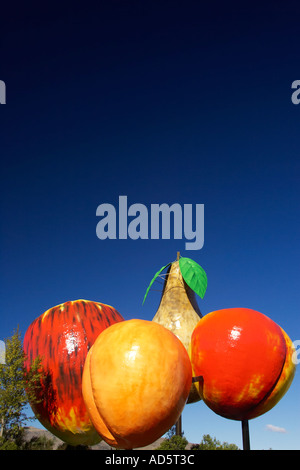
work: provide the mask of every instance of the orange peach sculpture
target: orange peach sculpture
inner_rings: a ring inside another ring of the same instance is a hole
[[[159,324],[144,320],[134,319],[112,325],[100,334],[89,352],[85,363],[82,382],[83,397],[91,420],[98,432],[107,443],[114,447],[128,449],[145,446],[153,442],[166,432],[178,419],[185,405],[192,382],[192,372],[190,360],[187,351],[179,339],[171,332]]]
[[[190,353],[194,376],[200,376],[200,380],[197,385],[201,398],[214,412],[226,418],[237,420],[248,420],[263,414],[273,408],[287,391],[293,379],[295,368],[292,358],[294,349],[292,342],[285,332],[273,321],[263,314],[251,309],[243,308],[231,308],[212,312],[203,317],[195,328],[192,335]]]

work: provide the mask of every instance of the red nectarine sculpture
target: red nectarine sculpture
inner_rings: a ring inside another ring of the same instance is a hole
[[[196,384],[201,397],[208,407],[218,414],[229,419],[245,421],[259,416],[273,408],[287,391],[293,379],[295,372],[295,365],[292,360],[294,350],[292,342],[285,332],[272,320],[263,314],[254,310],[245,308],[231,308],[212,312],[204,316],[199,322],[193,331],[190,349],[190,354],[194,375],[199,376],[199,380]]]

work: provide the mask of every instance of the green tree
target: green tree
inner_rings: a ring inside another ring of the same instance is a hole
[[[239,450],[239,448],[234,444],[230,444],[226,442],[222,443],[215,438],[213,438],[208,434],[204,434],[201,442],[192,446],[192,450]]]
[[[176,425],[173,425],[169,430],[167,433],[167,437],[159,446],[156,450],[184,450],[186,447],[188,443],[187,439],[183,436],[183,431],[181,435],[176,435]]]
[[[30,439],[30,441],[24,441],[22,444],[22,450],[53,450],[54,446],[54,440],[50,439],[45,436],[38,436],[40,437],[35,436]]]
[[[12,448],[21,445],[25,421],[36,418],[27,416],[25,408],[28,404],[30,398],[31,402],[35,400],[35,391],[38,386],[41,375],[41,362],[39,358],[34,361],[29,372],[25,372],[24,363],[26,357],[22,347],[21,334],[18,327],[11,337],[5,340],[6,345],[5,364],[0,364],[0,446],[2,443],[2,448]]]
[[[176,435],[173,435],[173,436],[169,438],[164,440],[157,449],[158,450],[184,450],[186,447],[188,443],[187,439],[184,437]]]
[[[86,450],[91,450],[91,447],[86,445],[75,445],[75,446],[65,443],[64,443],[57,447],[57,450],[77,451]]]

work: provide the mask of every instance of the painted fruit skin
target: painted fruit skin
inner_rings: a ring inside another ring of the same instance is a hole
[[[187,352],[180,340],[171,332],[159,324],[145,320],[133,319],[111,326],[101,333],[90,350],[85,364],[83,376],[83,396],[93,424],[105,441],[114,447],[128,449],[146,446],[160,437],[177,421],[185,405],[189,392],[192,380],[192,372],[190,360]]]
[[[204,316],[193,331],[191,343],[191,359],[194,375],[203,377],[197,385],[201,398],[216,413],[226,418],[237,420],[251,419],[261,415],[275,406],[289,388],[295,373],[295,366],[292,361],[293,345],[286,333],[273,321],[261,313],[251,309],[241,308],[232,308],[212,312]]]
[[[124,320],[118,311],[109,305],[80,299],[80,300],[66,302],[49,309],[42,315],[35,319],[27,329],[24,339],[24,351],[28,357],[24,365],[28,370],[33,360],[39,355],[42,359],[42,370],[44,374],[37,395],[41,402],[36,405],[32,404],[32,409],[44,427],[61,439],[71,445],[94,445],[100,441],[100,437],[91,422],[83,400],[81,387],[82,383],[82,373],[87,353],[100,333],[110,325]]]
[[[179,261],[174,261],[170,267],[166,276],[162,295],[159,307],[152,321],[159,323],[171,331],[181,340],[188,352],[192,333],[202,316],[201,312],[197,303],[195,292],[187,285],[182,276],[179,265]],[[196,402],[200,400],[199,394],[193,382],[192,383],[188,399],[187,404]]]

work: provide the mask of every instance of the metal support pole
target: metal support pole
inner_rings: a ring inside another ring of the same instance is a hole
[[[181,414],[177,422],[176,423],[176,435],[178,436],[182,436],[182,417]],[[180,253],[178,250],[177,255],[177,261],[179,261],[180,257]]]
[[[176,423],[176,435],[178,436],[182,436],[182,417],[181,414],[177,422]]]
[[[248,420],[243,420],[241,421],[242,425],[242,432],[243,446],[243,450],[250,450],[250,442],[249,429],[249,425]]]

